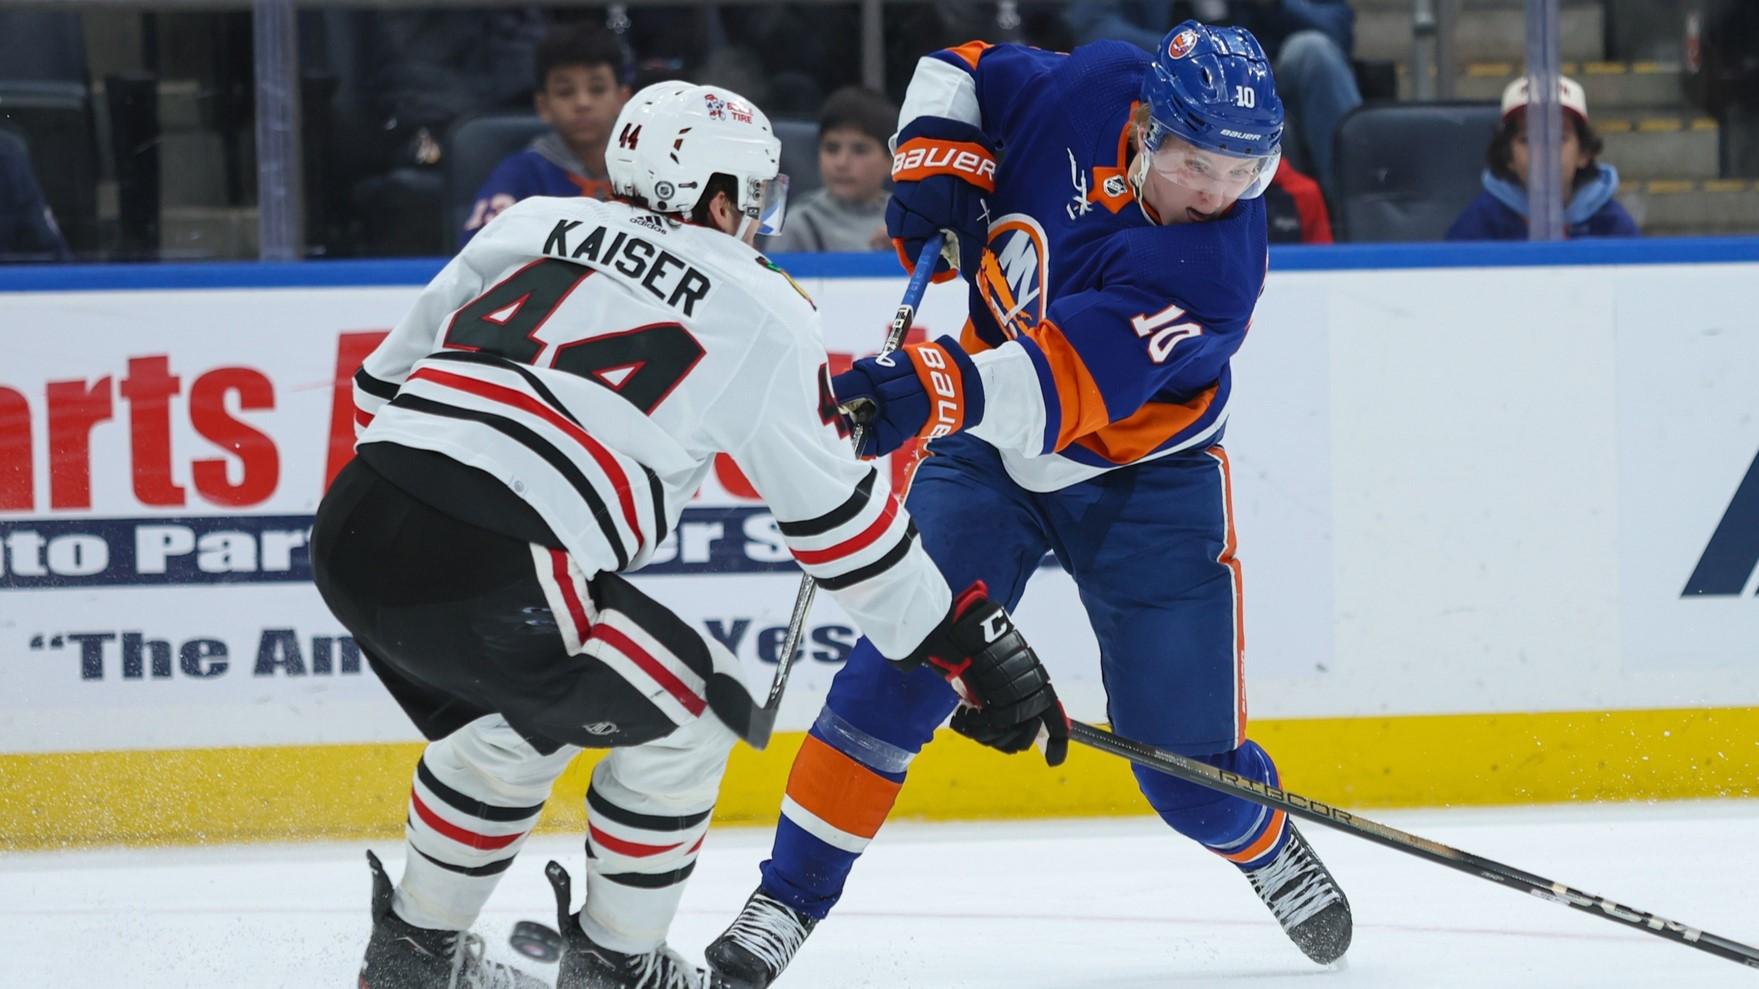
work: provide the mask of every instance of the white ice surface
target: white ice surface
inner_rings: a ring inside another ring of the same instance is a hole
[[[859,866],[841,907],[811,938],[777,989],[1157,989],[1171,986],[1362,987],[1759,986],[1759,972],[1313,825],[1303,827],[1352,898],[1356,940],[1341,971],[1314,967],[1287,941],[1237,872],[1147,819],[1002,824],[891,825]],[[367,931],[368,874],[360,845],[316,844],[0,855],[0,986],[140,989],[350,987]],[[1759,802],[1385,813],[1388,824],[1746,943],[1759,942]],[[673,930],[673,943],[694,958],[743,903],[770,842],[767,829],[713,830]],[[553,902],[540,868],[552,856],[579,872],[579,841],[547,835],[533,840],[505,879],[479,925],[495,956],[512,958],[504,936],[518,918],[553,920]],[[402,849],[387,841],[379,846],[396,876]]]

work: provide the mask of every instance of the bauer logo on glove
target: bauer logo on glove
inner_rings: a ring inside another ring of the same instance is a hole
[[[890,354],[855,361],[849,370],[833,377],[832,386],[839,406],[865,428],[858,454],[870,458],[889,454],[911,438],[931,439],[968,429],[982,421],[984,410],[983,385],[975,365],[951,337],[944,337],[928,342],[910,345]]]

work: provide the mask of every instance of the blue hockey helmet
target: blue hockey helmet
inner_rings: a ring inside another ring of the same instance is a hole
[[[1164,36],[1142,84],[1141,99],[1150,115],[1143,137],[1147,153],[1154,154],[1170,134],[1198,149],[1230,157],[1257,160],[1257,177],[1238,198],[1260,196],[1273,177],[1280,155],[1284,113],[1266,53],[1251,32],[1239,27],[1213,27],[1188,19]]]

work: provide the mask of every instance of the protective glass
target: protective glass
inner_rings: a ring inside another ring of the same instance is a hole
[[[1157,121],[1151,120],[1146,130],[1144,143],[1151,153],[1149,167],[1165,179],[1183,188],[1200,193],[1211,193],[1226,201],[1255,198],[1261,195],[1270,184],[1280,160],[1280,146],[1265,156],[1239,156],[1199,147],[1169,130]]]

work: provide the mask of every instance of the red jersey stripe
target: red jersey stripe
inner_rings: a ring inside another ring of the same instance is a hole
[[[410,380],[423,379],[513,407],[540,418],[566,434],[584,448],[610,479],[616,491],[625,520],[636,539],[639,548],[645,541],[636,510],[629,480],[610,452],[577,425],[533,397],[517,390],[485,381],[431,368],[421,368],[410,375]]]
[[[693,715],[700,716],[706,707],[704,699],[691,691],[678,677],[626,635],[612,626],[601,624],[592,631],[594,638],[617,650],[636,664],[670,694]]]
[[[574,586],[568,564],[568,558],[565,551],[551,548],[552,572],[571,618],[575,624],[578,636],[583,645],[589,638],[592,627],[582,602]]]
[[[665,845],[648,845],[625,840],[608,834],[597,827],[589,825],[590,840],[601,848],[618,854],[635,857],[649,857],[672,851],[680,847],[681,843]]]
[[[482,850],[496,850],[508,847],[524,837],[525,832],[499,836],[483,835],[452,824],[435,814],[421,799],[418,792],[411,790],[411,802],[418,817],[431,828],[445,837],[471,848]]]
[[[887,530],[897,513],[898,503],[895,497],[888,496],[886,507],[866,529],[851,538],[827,548],[818,550],[789,549],[802,565],[816,565],[830,562],[851,555],[872,544]]]

